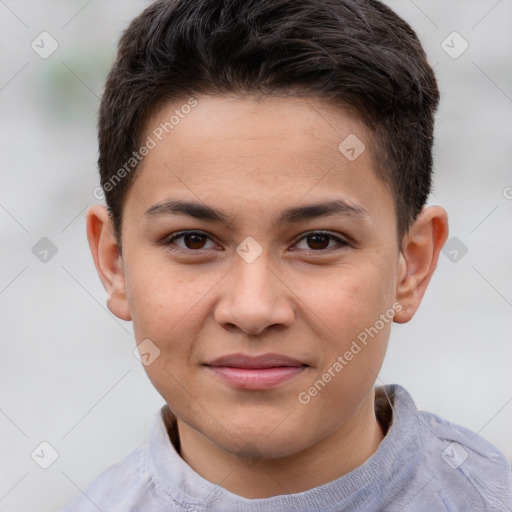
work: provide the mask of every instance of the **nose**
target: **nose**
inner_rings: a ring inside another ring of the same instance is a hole
[[[268,259],[262,255],[251,264],[236,256],[233,268],[224,283],[221,298],[217,304],[214,315],[216,322],[223,327],[230,329],[238,328],[246,334],[259,335],[269,328],[288,327],[293,323],[295,316],[295,310],[293,306],[293,294],[276,272],[270,268]]]

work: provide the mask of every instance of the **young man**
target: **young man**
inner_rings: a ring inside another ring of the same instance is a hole
[[[433,121],[439,95],[435,77],[413,29],[377,0],[160,0],[134,20],[121,39],[117,59],[109,75],[101,106],[99,128],[101,182],[109,209],[97,204],[87,214],[87,233],[96,268],[108,294],[107,306],[119,318],[133,321],[137,345],[148,376],[167,404],[157,415],[148,443],[100,475],[65,511],[383,511],[503,511],[512,509],[511,466],[499,451],[474,433],[417,409],[408,393],[398,385],[373,388],[386,351],[392,322],[405,323],[413,317],[429,283],[448,233],[447,214],[440,206],[424,207],[431,188]]]

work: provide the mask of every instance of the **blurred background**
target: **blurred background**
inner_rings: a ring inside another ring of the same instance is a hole
[[[151,422],[163,401],[149,382],[133,351],[135,346],[131,324],[117,319],[106,310],[106,295],[94,268],[85,236],[85,211],[98,200],[93,192],[100,182],[97,173],[96,115],[104,81],[122,30],[149,2],[142,0],[56,0],[50,1],[0,0],[0,142],[1,159],[0,214],[2,249],[0,253],[0,309],[2,316],[0,371],[0,512],[42,512],[59,510],[103,470],[145,442]],[[438,76],[442,99],[437,119],[434,190],[430,202],[448,209],[451,236],[419,311],[410,323],[393,327],[388,354],[377,383],[399,383],[409,390],[419,407],[476,431],[512,458],[512,139],[511,0],[395,0],[386,2],[411,24],[418,33]]]

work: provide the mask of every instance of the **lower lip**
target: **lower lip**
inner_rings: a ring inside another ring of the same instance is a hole
[[[267,389],[292,379],[306,369],[306,366],[297,366],[277,367],[261,369],[251,369],[228,367],[224,367],[208,366],[208,368],[231,385],[244,389]]]

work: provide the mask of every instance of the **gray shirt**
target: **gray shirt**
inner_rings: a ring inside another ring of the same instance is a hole
[[[397,385],[376,388],[376,412],[386,434],[377,451],[363,464],[349,473],[329,483],[300,493],[277,496],[265,499],[247,499],[236,495],[202,478],[181,458],[175,447],[179,445],[179,439],[170,439],[177,433],[171,411],[165,405],[155,418],[147,444],[135,450],[125,458],[105,471],[61,512],[126,512],[133,511],[156,512],[275,512],[298,511],[310,512],[359,511],[469,512],[486,511],[501,512],[512,511],[512,479],[511,466],[503,454],[482,438],[465,428],[451,423],[430,413],[418,411],[412,399],[405,389]]]

